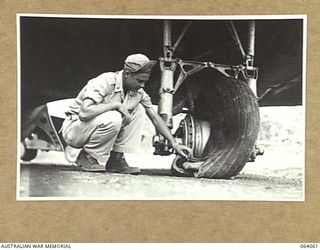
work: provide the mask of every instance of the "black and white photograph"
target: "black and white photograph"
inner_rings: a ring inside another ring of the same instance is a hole
[[[305,161],[306,57],[307,15],[208,16],[117,16],[38,14],[22,14],[17,14],[17,94],[18,98],[17,181],[17,200],[184,200],[305,201]]]

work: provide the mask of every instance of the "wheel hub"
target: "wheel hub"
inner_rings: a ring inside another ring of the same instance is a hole
[[[206,156],[204,154],[204,150],[210,136],[210,131],[211,127],[209,122],[201,120],[194,118],[190,115],[186,115],[186,117],[181,121],[178,129],[175,135],[175,137],[182,139],[182,143],[192,149],[193,157],[189,158],[188,161],[201,161],[205,160]],[[193,176],[196,171],[191,169],[184,169],[182,166],[187,159],[177,155],[172,164],[171,170],[175,175],[180,176]]]
[[[200,120],[192,117],[191,115],[187,115],[180,123],[179,129],[180,131],[180,138],[182,138],[182,140],[183,144],[191,148],[193,153],[193,157],[197,158],[202,157],[203,157],[203,152],[210,136],[210,129],[211,127],[209,122],[207,121]]]

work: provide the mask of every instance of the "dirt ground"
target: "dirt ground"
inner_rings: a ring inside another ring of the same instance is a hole
[[[270,153],[266,152],[264,156],[258,159],[253,163],[247,163],[242,172],[236,177],[226,180],[205,179],[176,177],[171,175],[170,171],[171,157],[166,157],[147,155],[127,155],[128,161],[132,166],[139,166],[142,170],[142,174],[138,176],[104,173],[88,173],[75,171],[71,165],[33,164],[21,164],[20,192],[21,198],[39,198],[76,199],[121,200],[125,199],[134,200],[138,199],[183,200],[187,199],[196,200],[286,200],[304,200],[304,181],[303,162],[299,162],[297,155],[286,155],[286,159],[282,158],[283,154],[274,152]]]
[[[143,173],[138,176],[104,173],[89,173],[75,171],[71,164],[67,162],[62,152],[39,152],[36,159],[28,163],[21,163],[18,167],[18,196],[22,199],[71,199],[82,200],[86,199],[95,200],[246,200],[269,201],[304,201],[304,130],[303,107],[277,107],[261,109],[261,131],[258,143],[264,148],[265,152],[263,156],[259,156],[254,163],[247,163],[238,176],[225,180],[189,178],[176,177],[171,175],[170,168],[173,156],[154,156],[150,151],[137,154],[127,154],[126,159],[130,165],[140,167]]]

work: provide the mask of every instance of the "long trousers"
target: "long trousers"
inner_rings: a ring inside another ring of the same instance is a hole
[[[132,117],[128,125],[124,126],[122,124],[122,115],[117,111],[109,111],[101,114],[87,122],[80,121],[78,115],[71,115],[67,117],[63,123],[61,130],[63,138],[67,144],[75,148],[82,148],[89,154],[96,159],[97,159],[100,164],[105,164],[112,150],[116,152],[129,152],[133,149],[138,147],[141,143],[141,138],[144,120],[145,120],[145,109],[139,104],[136,110],[132,113]]]

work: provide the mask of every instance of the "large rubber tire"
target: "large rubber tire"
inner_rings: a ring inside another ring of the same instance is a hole
[[[210,137],[202,155],[210,157],[202,163],[197,173],[195,173],[195,177],[214,178],[229,178],[238,174],[243,168],[248,160],[253,149],[258,135],[260,119],[259,118],[259,108],[256,97],[246,83],[237,79],[225,77],[221,75],[215,75],[212,82],[203,84],[199,93],[194,103],[194,110],[193,117],[200,119],[210,121],[211,127],[211,132]]]

